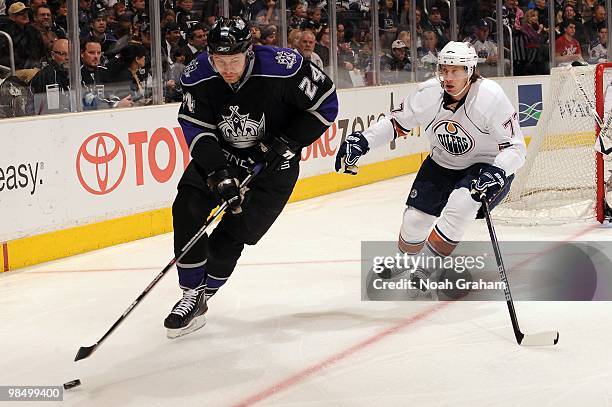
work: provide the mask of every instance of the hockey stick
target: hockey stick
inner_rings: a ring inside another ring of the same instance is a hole
[[[138,297],[125,311],[104,335],[93,346],[83,347],[79,349],[75,358],[75,362],[90,356],[97,348],[125,319],[130,313],[144,298],[162,278],[176,263],[180,261],[193,246],[204,234],[213,221],[217,219],[222,212],[227,208],[227,203],[223,202],[219,207],[206,221],[196,234],[192,237],[182,249],[178,256],[172,259],[166,266],[141,293]],[[240,185],[241,189],[247,186],[251,181],[263,168],[264,164],[259,164],[254,167],[253,172],[246,177]]]
[[[499,245],[491,218],[488,204],[484,195],[481,195],[481,201],[484,214],[487,224],[499,271],[500,278],[504,286],[504,292],[515,336],[518,344],[526,346],[544,346],[557,345],[559,338],[559,333],[556,331],[549,331],[533,334],[525,334],[520,331],[516,313],[513,302]]]

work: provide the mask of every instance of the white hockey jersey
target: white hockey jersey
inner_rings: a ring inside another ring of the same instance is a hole
[[[464,103],[454,112],[443,106],[443,90],[438,79],[434,78],[418,85],[416,92],[406,98],[401,107],[363,132],[371,148],[390,143],[397,135],[396,128],[405,131],[421,125],[421,134],[427,135],[431,146],[430,155],[437,164],[450,169],[464,169],[476,163],[485,163],[494,165],[505,170],[507,176],[514,173],[524,164],[526,152],[524,137],[519,126],[517,114],[501,87],[494,81],[487,79],[479,79],[472,84]]]

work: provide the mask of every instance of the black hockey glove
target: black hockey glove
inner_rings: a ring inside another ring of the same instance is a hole
[[[261,142],[256,146],[249,160],[254,165],[262,162],[265,166],[265,171],[272,172],[282,168],[284,164],[294,158],[301,146],[294,142],[283,136],[277,136],[266,142]]]
[[[494,198],[506,184],[506,175],[504,170],[498,167],[491,165],[487,165],[480,169],[479,177],[471,182],[471,195],[474,200],[480,203],[483,195],[484,195],[489,203]]]
[[[336,156],[335,165],[335,171],[340,172],[347,173],[352,175],[356,175],[358,171],[358,168],[356,164],[360,157],[369,151],[369,144],[364,135],[360,132],[354,132],[346,137],[345,141],[341,143]]]
[[[244,195],[240,188],[238,179],[233,174],[229,167],[224,167],[212,173],[208,176],[207,183],[209,187],[217,196],[223,202],[227,203],[229,209],[232,213],[237,214],[241,212],[242,210],[240,206],[243,200]]]

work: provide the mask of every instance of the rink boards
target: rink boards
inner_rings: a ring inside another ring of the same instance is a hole
[[[188,150],[176,119],[178,103],[140,108],[92,112],[0,121],[0,133],[3,137],[0,158],[0,243],[2,257],[1,272],[171,231],[171,216],[169,208],[175,195],[177,182],[189,160]],[[340,109],[336,122],[314,144],[303,150],[300,179],[291,199],[295,201],[362,185],[416,171],[427,153],[428,143],[420,134],[420,129],[414,129],[411,135],[389,146],[372,151],[360,161],[360,174],[354,177],[334,173],[334,155],[343,137],[352,132],[366,128],[390,110],[392,101],[396,107],[417,85],[408,85],[342,90],[338,92]],[[527,136],[533,131],[547,87],[548,77],[502,78],[500,83],[519,112],[524,132]]]

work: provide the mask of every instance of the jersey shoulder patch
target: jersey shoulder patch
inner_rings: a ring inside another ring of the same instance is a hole
[[[190,62],[185,68],[181,77],[181,83],[185,86],[191,86],[206,80],[214,78],[220,78],[220,77],[210,64],[207,52],[203,52]]]
[[[255,46],[253,50],[255,54],[255,63],[251,76],[290,77],[296,74],[303,64],[303,58],[297,51],[287,48],[281,48],[269,46]]]

